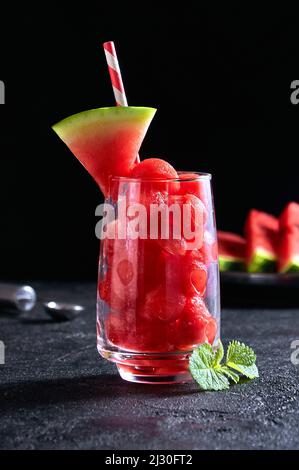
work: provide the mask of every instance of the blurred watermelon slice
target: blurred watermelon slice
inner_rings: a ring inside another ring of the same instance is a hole
[[[247,244],[246,249],[246,258],[247,270],[250,272],[273,272],[276,270],[276,266],[278,259],[278,247],[279,225],[278,219],[271,215],[263,212],[258,211],[254,209],[250,211],[246,221],[245,228],[246,240]]]
[[[219,264],[220,271],[245,271],[246,240],[244,238],[234,233],[222,231],[218,231],[217,234],[218,242]]]
[[[285,208],[281,215],[279,220],[280,226],[279,262],[278,266],[279,272],[299,272],[299,204],[291,201]]]
[[[95,180],[106,197],[108,190],[110,176],[128,176],[134,164],[141,145],[150,123],[156,111],[155,109],[142,107],[122,107],[118,107],[102,108],[90,110],[73,115],[55,124],[52,128],[69,148]]]

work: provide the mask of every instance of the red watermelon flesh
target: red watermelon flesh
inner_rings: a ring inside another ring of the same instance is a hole
[[[164,254],[165,260],[165,288],[168,290],[174,288],[175,292],[180,291],[186,296],[200,295],[199,296],[204,298],[207,282],[207,269],[203,262],[199,251],[195,250],[188,250],[184,256],[174,255],[167,253]]]
[[[245,270],[246,245],[246,240],[241,236],[231,232],[219,231],[217,233],[218,242],[219,262],[220,271]]]
[[[212,344],[216,336],[217,326],[215,319],[212,317],[207,309],[205,304],[201,297],[195,295],[187,298],[185,308],[176,323],[176,333],[177,331],[176,345],[177,349],[188,350],[192,349],[195,345],[206,342]]]
[[[199,198],[191,194],[187,194],[183,195],[170,195],[168,199],[168,206],[176,209],[181,216],[182,217],[172,217],[172,213],[169,214],[169,231],[170,235],[168,239],[164,239],[161,237],[158,242],[163,249],[167,252],[174,255],[185,255],[186,251],[192,249],[200,249],[203,244],[205,217],[205,207]],[[176,233],[182,235],[176,239]],[[190,221],[188,218],[190,215]]]
[[[205,178],[200,177],[200,175],[195,173],[189,173],[181,172],[179,175],[180,181],[179,194],[191,194],[197,196],[203,203],[206,209],[208,210],[209,204],[210,182],[209,178],[205,177]]]
[[[279,258],[278,268],[280,272],[299,272],[299,204],[291,201],[285,208],[282,213],[279,220],[280,226]]]
[[[150,195],[152,198],[152,194],[157,191],[166,191],[171,194],[176,192],[179,188],[179,184],[176,180],[179,178],[178,174],[171,164],[166,161],[162,159],[156,158],[147,158],[133,167],[130,176],[134,178],[142,179],[141,190],[145,195]],[[156,179],[163,179],[166,181],[157,182],[153,181]]]
[[[192,194],[200,198],[201,198],[201,188],[200,181],[197,174],[195,173],[180,173],[180,189],[179,193],[182,194]]]
[[[246,258],[247,270],[250,272],[273,272],[276,270],[276,266],[278,259],[279,222],[277,218],[267,213],[258,211],[254,209],[250,211],[245,224],[246,244]]]
[[[155,158],[147,158],[141,162],[136,165],[132,170],[130,176],[134,178],[166,179],[177,179],[178,175],[175,169],[166,161],[161,159]]]
[[[52,128],[65,143],[87,170],[98,184],[104,195],[107,196],[110,176],[128,176],[135,163],[136,158],[145,135],[156,110],[152,108],[136,107],[113,107],[95,109],[79,113],[69,117],[54,125]]]
[[[299,231],[299,204],[295,202],[289,202],[286,206],[281,214],[279,219],[280,229],[285,230],[285,229],[290,230],[298,229]]]

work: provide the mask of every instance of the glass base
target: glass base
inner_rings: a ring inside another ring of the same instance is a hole
[[[124,380],[135,383],[154,384],[173,384],[190,382],[192,378],[188,368],[190,352],[174,353],[153,353],[121,352],[109,351],[99,348],[99,352],[104,358],[116,363],[120,375]]]
[[[184,371],[176,374],[169,374],[161,375],[153,370],[153,368],[142,368],[134,367],[130,367],[130,371],[126,366],[124,366],[117,364],[118,371],[122,379],[130,382],[148,384],[168,384],[183,383],[190,382],[192,379],[191,375],[188,371]]]

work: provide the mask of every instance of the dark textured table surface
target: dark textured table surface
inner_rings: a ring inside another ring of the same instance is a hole
[[[292,341],[299,338],[299,311],[295,309],[285,310],[224,310],[222,316],[222,336],[225,344],[231,339],[239,339],[251,345],[257,352],[260,380],[235,386],[224,392],[199,392],[195,383],[174,386],[140,385],[123,382],[117,374],[115,366],[99,357],[95,345],[95,285],[86,283],[68,284],[32,283],[38,290],[39,304],[34,311],[20,317],[4,313],[0,314],[0,338],[6,345],[5,365],[0,365],[0,449],[108,449],[118,450],[133,449],[171,449],[175,450],[196,449],[299,449],[299,406],[298,402],[299,386],[299,365],[293,365],[290,359]],[[88,308],[82,315],[72,322],[56,323],[47,318],[41,307],[41,302],[48,299],[75,301],[85,304]]]

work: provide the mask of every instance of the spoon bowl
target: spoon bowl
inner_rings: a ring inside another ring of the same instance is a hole
[[[51,301],[44,303],[45,310],[54,320],[61,321],[68,321],[72,320],[78,316],[81,312],[85,310],[85,307],[80,305],[68,303]]]

